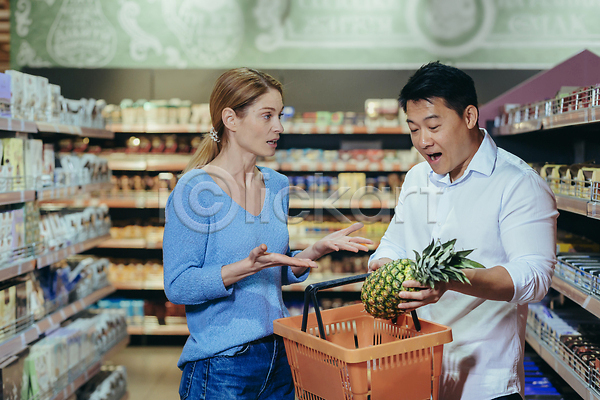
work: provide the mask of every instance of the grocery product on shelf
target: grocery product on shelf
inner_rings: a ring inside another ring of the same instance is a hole
[[[600,84],[590,86],[573,88],[567,87],[559,89],[555,97],[526,104],[506,104],[501,111],[500,115],[495,118],[494,125],[499,134],[511,134],[568,125],[576,123],[597,121],[598,117],[589,110],[600,105]]]
[[[124,339],[127,335],[125,319],[122,312],[106,311],[95,315],[90,313],[69,323],[65,326],[57,329],[31,347],[25,361],[23,376],[23,385],[21,391],[21,399],[34,399],[57,395],[88,368],[99,361],[101,356]]]
[[[104,204],[96,207],[91,206],[87,207],[82,210],[74,209],[63,209],[59,212],[46,212],[43,208],[40,220],[40,230],[41,238],[47,251],[52,251],[93,238],[109,234],[111,224],[108,209]]]
[[[78,399],[97,400],[120,400],[127,394],[127,371],[125,367],[120,365],[103,365],[98,373],[78,390],[76,394]]]
[[[596,391],[600,391],[598,361],[600,357],[600,338],[599,334],[600,322],[591,320],[584,310],[579,308],[557,309],[551,309],[546,302],[529,305],[527,324],[529,330],[556,355],[556,357],[563,361],[574,374]]]
[[[103,99],[98,100],[91,98],[67,99],[62,96],[60,86],[49,83],[48,78],[32,75],[14,70],[8,70],[3,75],[9,77],[11,93],[9,97],[11,116],[18,119],[100,129],[104,129],[105,121],[102,113],[107,104]]]

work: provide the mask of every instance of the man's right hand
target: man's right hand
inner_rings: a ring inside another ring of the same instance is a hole
[[[393,261],[392,259],[386,258],[381,258],[371,262],[368,267],[368,272],[372,272],[378,269],[385,264],[386,264]]]

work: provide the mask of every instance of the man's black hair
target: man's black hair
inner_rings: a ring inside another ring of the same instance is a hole
[[[432,100],[434,98],[439,98],[444,100],[447,107],[457,112],[459,116],[462,116],[467,106],[472,105],[478,108],[478,103],[477,96],[473,79],[463,71],[454,67],[448,66],[437,61],[426,64],[419,68],[402,89],[398,101],[406,113],[408,101]]]

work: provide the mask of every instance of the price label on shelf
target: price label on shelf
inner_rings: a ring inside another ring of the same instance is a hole
[[[344,125],[343,129],[343,133],[346,134],[353,134],[354,132],[354,126],[350,125]]]
[[[340,127],[336,125],[334,125],[329,127],[329,133],[332,134],[338,134],[340,131]]]

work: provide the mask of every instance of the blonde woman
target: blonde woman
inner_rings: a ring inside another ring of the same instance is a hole
[[[359,223],[327,236],[301,252],[290,252],[287,225],[288,199],[288,179],[272,169],[256,166],[257,157],[274,155],[283,128],[280,120],[283,104],[281,84],[268,74],[246,68],[238,68],[226,72],[218,78],[210,98],[210,109],[213,126],[196,152],[167,202],[163,247],[165,292],[171,302],[185,305],[190,334],[178,363],[183,372],[180,387],[180,399],[295,399],[293,383],[282,340],[273,334],[273,320],[289,315],[282,299],[281,286],[305,280],[316,259],[335,250],[366,251],[371,240],[347,236],[363,226]]]

